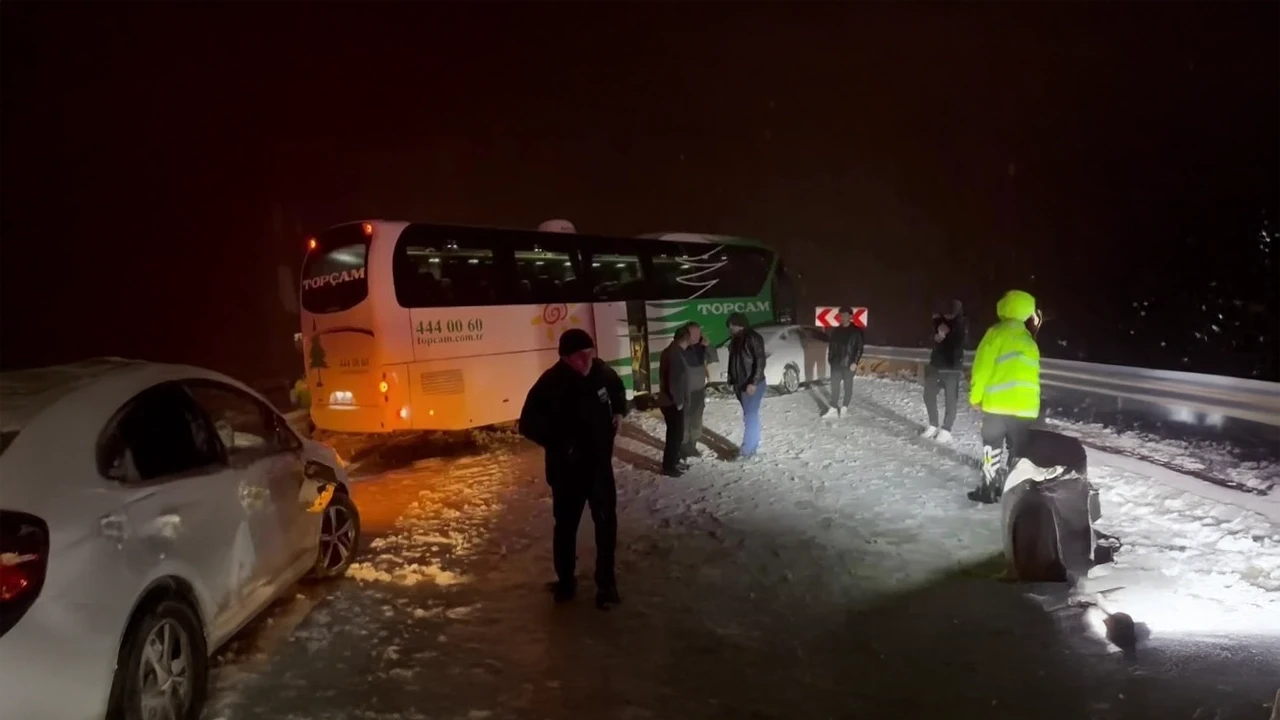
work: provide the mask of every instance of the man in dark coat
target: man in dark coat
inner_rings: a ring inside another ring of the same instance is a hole
[[[744,433],[739,456],[744,459],[754,456],[761,440],[761,427],[760,414],[762,402],[767,389],[765,379],[766,356],[763,339],[760,334],[751,328],[748,318],[743,313],[734,313],[726,320],[731,336],[728,351],[728,381],[743,409]]]
[[[595,532],[597,605],[603,608],[619,602],[614,563],[617,534],[616,491],[611,461],[616,430],[626,410],[625,392],[616,372],[594,357],[592,337],[580,329],[569,329],[559,339],[560,361],[543,373],[528,393],[519,422],[520,433],[544,449],[545,477],[552,490],[554,523],[553,555],[556,573],[555,598],[562,603],[576,596],[576,537],[584,506],[589,505]]]
[[[659,390],[657,400],[666,424],[666,434],[662,466],[663,474],[669,477],[679,477],[682,473],[679,465],[681,448],[685,439],[684,427],[684,412],[690,401],[689,379],[690,371],[685,358],[685,350],[689,346],[690,332],[686,325],[677,329],[669,346],[661,353],[659,367]]]
[[[707,366],[719,362],[716,349],[709,344],[700,326],[695,322],[691,322],[686,325],[689,331],[689,345],[684,351],[686,361],[689,367],[689,401],[684,410],[684,437],[681,453],[682,459],[692,458],[700,455],[697,445],[702,436],[703,418],[706,402],[706,387],[709,380]]]
[[[846,306],[839,309],[839,326],[832,329],[829,335],[828,356],[830,372],[831,406],[823,416],[834,417],[846,412],[852,399],[854,373],[863,353],[864,343],[862,329],[852,324],[853,311],[851,307]]]
[[[962,303],[958,300],[951,300],[941,312],[933,314],[933,347],[929,363],[924,370],[924,396],[929,424],[921,435],[928,439],[935,439],[941,443],[949,443],[952,438],[951,432],[957,413],[960,381],[964,366],[965,322]],[[940,425],[937,404],[937,396],[940,390],[944,393],[945,405],[945,414]]]

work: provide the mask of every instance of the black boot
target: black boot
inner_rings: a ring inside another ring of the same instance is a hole
[[[984,478],[976,489],[969,491],[967,496],[971,501],[978,502],[985,504],[994,504],[998,502],[1000,495],[996,488],[996,483],[989,482]]]
[[[550,584],[554,599],[558,603],[568,602],[574,599],[576,595],[577,585],[576,581],[557,581]]]
[[[596,608],[603,610],[608,610],[610,606],[620,604],[621,600],[616,584],[609,584],[598,588],[596,596]]]

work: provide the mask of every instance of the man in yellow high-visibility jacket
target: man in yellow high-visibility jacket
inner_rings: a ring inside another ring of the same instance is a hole
[[[969,494],[971,500],[994,504],[1000,498],[1006,473],[1004,446],[1008,445],[1008,467],[1012,467],[1026,438],[1030,427],[1040,414],[1040,353],[1035,337],[1042,320],[1033,295],[1019,290],[1010,290],[997,303],[998,323],[988,330],[980,343],[972,364],[970,403],[982,412],[982,437],[984,448],[981,485]]]

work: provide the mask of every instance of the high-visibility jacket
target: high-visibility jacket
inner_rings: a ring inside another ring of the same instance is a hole
[[[1040,352],[1034,337],[1026,326],[1026,320],[1036,314],[1035,298],[1024,291],[1012,290],[1005,294],[997,304],[997,313],[1000,321],[986,332],[978,348],[972,364],[970,402],[988,413],[1026,418],[1037,418],[1040,411]]]

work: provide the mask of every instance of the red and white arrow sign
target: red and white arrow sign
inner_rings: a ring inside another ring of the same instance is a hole
[[[821,306],[816,308],[815,317],[815,325],[819,327],[830,328],[839,326],[839,306],[833,306],[825,307]],[[852,325],[865,329],[867,325],[868,309],[864,307],[852,307]]]

